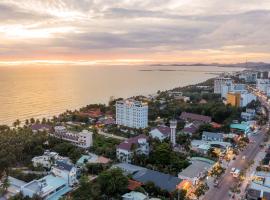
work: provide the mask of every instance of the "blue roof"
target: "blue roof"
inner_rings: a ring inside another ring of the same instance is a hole
[[[152,182],[158,187],[169,192],[172,192],[176,190],[177,189],[177,185],[182,182],[182,179],[179,178],[174,176],[156,171],[147,169],[148,170],[143,170],[139,171],[133,175],[133,179],[137,181],[141,182],[145,184],[148,182]]]
[[[232,124],[231,123],[230,128],[235,129],[237,129],[245,131],[249,130],[250,126],[246,124],[242,123],[240,124]]]

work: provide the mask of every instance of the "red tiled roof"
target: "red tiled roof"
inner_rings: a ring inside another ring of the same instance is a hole
[[[120,149],[129,150],[127,151],[131,150],[132,144],[136,144],[134,145],[138,144],[138,140],[142,138],[146,138],[144,139],[148,140],[148,136],[147,136],[143,134],[137,136],[136,137],[130,138],[121,143],[116,147]]]
[[[215,122],[212,122],[211,124],[213,128],[221,128],[222,125]]]
[[[139,182],[134,180],[129,179],[128,182],[128,189],[132,191],[136,189],[141,186],[142,186],[142,183]]]
[[[210,123],[212,121],[211,117],[203,115],[196,114],[192,113],[182,112],[180,116],[181,119],[186,120],[190,120],[199,121],[207,123]]]

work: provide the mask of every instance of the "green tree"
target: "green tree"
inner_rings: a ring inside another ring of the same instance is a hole
[[[111,169],[101,173],[98,177],[97,180],[100,186],[102,192],[110,197],[120,195],[124,193],[127,189],[128,183],[128,179],[127,177],[123,175],[122,171],[119,169]]]

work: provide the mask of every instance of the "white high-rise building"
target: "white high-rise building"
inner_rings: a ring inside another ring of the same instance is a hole
[[[132,128],[146,128],[148,125],[148,104],[140,101],[138,101],[131,99],[126,99],[128,100],[117,101],[116,104],[116,124],[126,126]]]
[[[174,147],[176,144],[176,133],[177,121],[175,120],[170,120],[170,130],[171,128],[170,139],[171,143]]]
[[[219,94],[223,93],[222,92],[222,86],[225,85],[231,85],[233,81],[232,80],[231,78],[219,77],[215,79],[214,84],[214,93]]]

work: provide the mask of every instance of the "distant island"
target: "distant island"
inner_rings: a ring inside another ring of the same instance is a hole
[[[245,63],[234,63],[230,64],[214,63],[193,63],[189,64],[177,63],[169,63],[163,64],[159,63],[148,65],[151,66],[165,67],[168,66],[209,66],[226,67],[236,67],[249,69],[256,70],[269,70],[270,68],[270,63],[260,62],[247,62]]]

